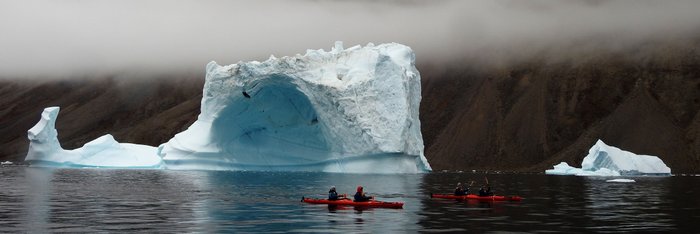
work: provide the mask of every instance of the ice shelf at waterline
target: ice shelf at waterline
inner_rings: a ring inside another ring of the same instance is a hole
[[[415,66],[415,55],[409,47],[394,43],[375,46],[371,44],[343,49],[342,43],[337,42],[331,51],[307,50],[306,54],[279,58],[272,56],[264,62],[252,61],[223,66],[211,61],[207,66],[200,113],[197,120],[188,128],[157,148],[128,144],[119,144],[109,135],[98,138],[99,142],[71,151],[62,150],[56,138],[54,124],[58,109],[47,108],[37,126],[53,133],[39,139],[29,130],[30,146],[27,161],[41,162],[45,165],[113,167],[118,163],[118,167],[154,167],[171,169],[295,171],[310,171],[368,173],[416,173],[430,171],[430,166],[423,154],[423,144],[418,114],[421,95],[420,76]],[[74,156],[73,151],[81,152],[80,157]],[[138,162],[151,159],[147,165]]]
[[[97,167],[120,168],[130,167],[131,168],[160,168],[162,165],[162,160],[156,153],[156,148],[151,146],[123,143],[116,142],[112,135],[108,134],[102,136],[85,144],[83,147],[72,150],[64,150],[61,146],[57,138],[58,133],[55,127],[56,118],[59,112],[59,107],[49,107],[44,110],[38,123],[28,131],[28,138],[30,142],[28,153],[24,160],[35,165],[61,167]]]
[[[594,146],[589,149],[589,154],[583,159],[581,168],[576,168],[569,166],[566,162],[562,162],[554,166],[554,168],[545,171],[546,174],[555,175],[601,176],[641,175],[671,175],[671,169],[659,158],[655,156],[643,155],[639,155],[605,144],[602,140],[598,140]]]

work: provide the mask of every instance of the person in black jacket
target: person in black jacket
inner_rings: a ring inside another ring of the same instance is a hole
[[[366,196],[364,192],[363,191],[363,187],[358,185],[356,194],[354,196],[354,201],[357,202],[363,202],[368,201],[373,199],[373,197],[369,196],[371,197]]]
[[[335,186],[331,186],[331,187],[328,193],[329,193],[328,200],[338,200],[340,196],[338,194],[336,191],[336,190]]]
[[[471,183],[466,187],[468,188],[464,188],[464,186],[461,182],[457,184],[457,187],[455,188],[454,195],[457,196],[461,196],[468,195],[469,193],[470,187],[473,186],[474,182],[475,181],[471,181]]]
[[[491,192],[491,189],[487,178],[485,178],[485,180],[486,184],[481,186],[481,187],[478,193],[479,193],[479,196],[493,196],[493,192]]]
[[[455,187],[454,195],[457,196],[463,196],[467,194],[467,190],[466,192],[461,182],[459,184],[458,182],[456,189]]]

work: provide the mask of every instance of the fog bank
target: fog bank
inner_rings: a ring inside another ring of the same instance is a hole
[[[692,37],[700,30],[700,1],[685,0],[673,1],[630,0],[608,1],[501,0],[491,1],[361,1],[295,0],[227,1],[223,0],[177,1],[158,0],[148,1],[124,0],[118,1],[70,0],[0,0],[0,79],[96,76],[119,73],[164,74],[187,72],[203,72],[204,65],[213,59],[223,65],[245,60],[264,60],[271,54],[282,56],[304,53],[306,49],[329,49],[335,40],[343,40],[347,47],[358,44],[396,42],[408,45],[416,51],[418,62],[444,63],[461,56],[490,56],[495,50],[528,54],[555,45],[564,48],[596,40],[596,49],[619,49],[647,41]]]

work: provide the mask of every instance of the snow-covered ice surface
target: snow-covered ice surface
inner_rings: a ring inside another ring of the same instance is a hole
[[[575,168],[570,166],[564,162],[555,165],[553,169],[546,170],[545,173],[552,175],[567,175],[590,176],[610,176],[633,175],[671,175],[671,169],[659,158],[655,156],[643,155],[639,155],[611,146],[605,144],[602,140],[598,140],[594,146],[589,149],[589,154],[583,159],[581,168]]]
[[[162,165],[162,159],[155,154],[157,148],[150,146],[125,143],[118,143],[109,133],[87,143],[83,147],[72,150],[64,150],[61,146],[57,138],[58,134],[55,128],[55,122],[59,111],[59,107],[48,107],[41,113],[41,118],[37,124],[28,131],[28,136],[30,143],[28,153],[25,161],[32,163],[34,165],[58,167],[94,167],[117,168],[160,168]]]
[[[415,55],[409,47],[394,43],[375,46],[371,44],[343,49],[342,43],[338,42],[331,51],[309,50],[303,55],[278,58],[272,56],[264,62],[252,61],[223,66],[211,61],[206,68],[207,73],[199,117],[189,128],[158,147],[119,144],[108,134],[73,152],[60,149],[53,126],[58,110],[42,113],[53,116],[30,130],[29,139],[38,134],[53,135],[53,141],[32,140],[27,161],[55,162],[62,165],[103,166],[104,162],[121,163],[122,167],[143,167],[145,163],[129,162],[123,156],[136,155],[138,159],[147,159],[149,166],[161,165],[168,169],[224,170],[309,171],[364,173],[414,173],[430,171],[430,167],[423,153],[423,144],[418,114],[421,95],[420,76],[415,66]],[[121,160],[105,159],[109,155]]]

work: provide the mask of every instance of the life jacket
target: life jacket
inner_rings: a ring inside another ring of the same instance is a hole
[[[336,200],[338,199],[338,195],[336,191],[331,190],[330,192],[329,190],[329,195],[328,199],[331,200]]]

